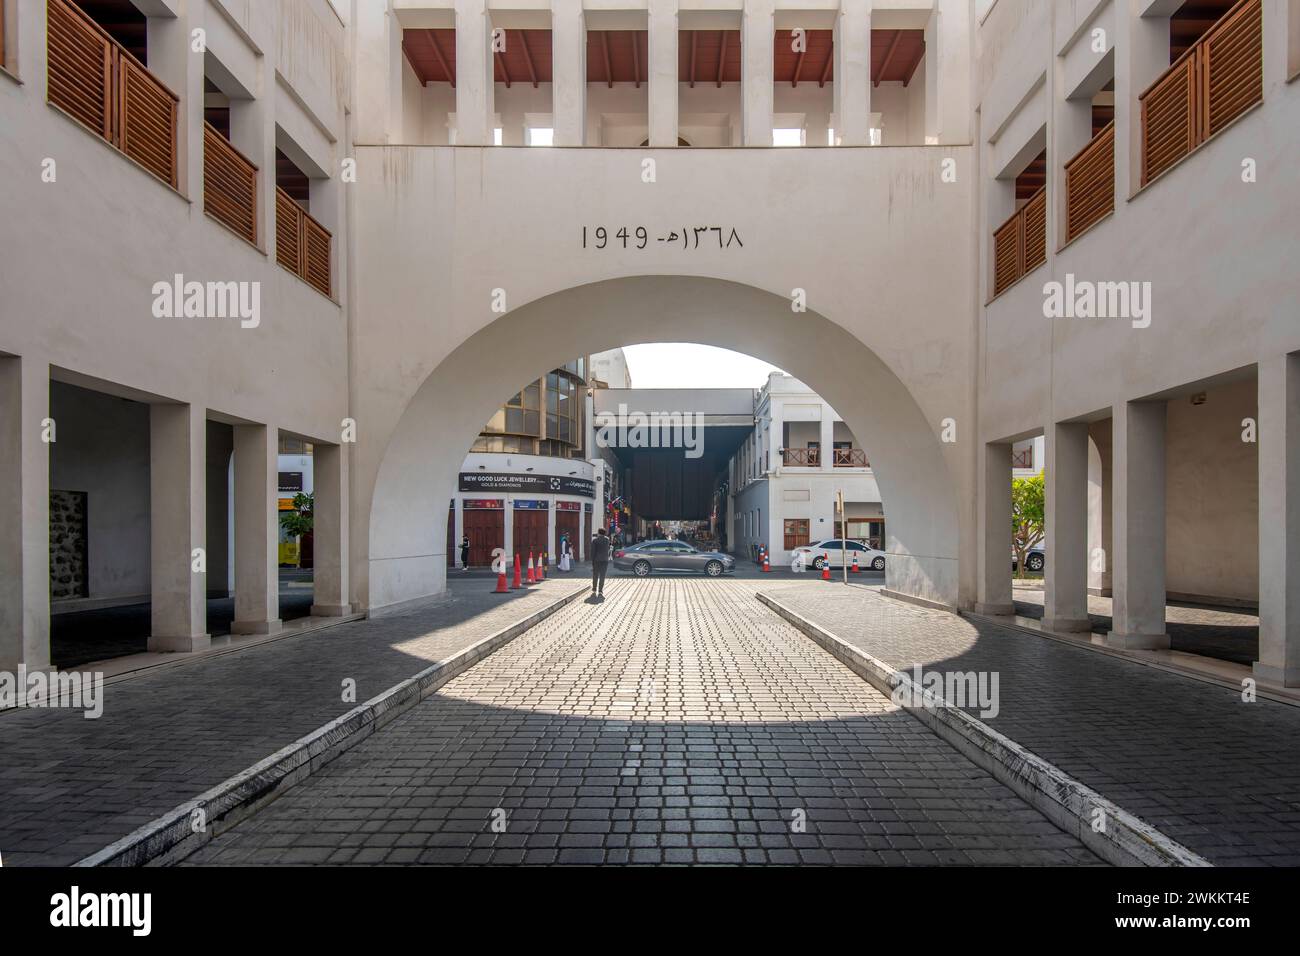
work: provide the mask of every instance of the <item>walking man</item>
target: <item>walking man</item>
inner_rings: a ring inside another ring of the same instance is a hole
[[[606,529],[602,527],[598,530],[591,543],[590,553],[592,564],[593,593],[603,598],[603,590],[609,562],[611,549],[610,542]]]

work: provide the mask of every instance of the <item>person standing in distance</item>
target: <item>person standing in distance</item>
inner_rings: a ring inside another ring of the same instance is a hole
[[[461,571],[469,571],[470,541],[468,535],[464,535],[460,544],[460,549]]]
[[[590,551],[592,564],[592,592],[598,596],[603,597],[603,588],[610,558],[611,544],[606,529],[602,527],[598,529],[596,534],[592,539]]]

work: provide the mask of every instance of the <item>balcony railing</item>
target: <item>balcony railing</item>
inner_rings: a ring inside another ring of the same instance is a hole
[[[820,467],[820,448],[809,448],[787,448],[783,450],[783,461],[786,466],[799,467]]]
[[[331,234],[313,218],[281,187],[276,188],[276,231],[277,261],[285,268],[302,278],[328,298],[332,295],[330,256]]]
[[[1066,242],[1071,241],[1114,209],[1114,158],[1115,128],[1113,120],[1097,134],[1089,144],[1065,165],[1066,211]]]
[[[1208,30],[1200,40],[1179,57],[1161,77],[1140,96],[1143,135],[1141,180],[1143,187],[1178,162],[1263,98],[1262,53],[1262,0],[1241,0]]]
[[[257,182],[258,168],[244,156],[210,123],[205,123],[204,136],[204,207],[208,214],[254,245],[257,243]]]
[[[1020,451],[1013,451],[1012,456],[1012,469],[1033,469],[1033,448],[1027,448]]]
[[[175,188],[178,184],[176,155],[178,98],[131,54],[69,0],[47,0],[48,101],[88,127],[153,174]]]
[[[1025,275],[1046,261],[1046,187],[1040,187],[1022,207],[994,232],[994,296],[999,295]]]
[[[833,452],[833,463],[835,467],[870,467],[864,449],[854,448],[835,448]]]

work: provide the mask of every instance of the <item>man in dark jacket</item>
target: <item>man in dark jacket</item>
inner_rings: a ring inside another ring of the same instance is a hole
[[[591,543],[590,550],[593,580],[592,591],[597,595],[603,597],[603,589],[611,553],[611,543],[605,528],[599,528]]]

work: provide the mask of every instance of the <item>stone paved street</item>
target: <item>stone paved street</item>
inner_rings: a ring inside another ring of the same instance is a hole
[[[827,586],[823,588],[773,587],[768,594],[841,638],[897,668],[906,669],[917,663],[943,671],[986,671],[1000,674],[1001,712],[986,722],[1216,864],[1300,864],[1300,707],[1262,700],[1245,704],[1238,692],[983,621],[978,622],[885,598],[868,587]]]
[[[578,601],[504,647],[255,815],[188,858],[188,863],[541,863],[1096,864],[1090,852],[755,600],[755,582],[657,578],[611,580],[606,602]]]
[[[66,865],[102,847],[352,708],[340,692],[344,677],[356,680],[356,702],[361,702],[565,595],[579,583],[553,578],[537,588],[505,596],[492,595],[485,581],[452,582],[453,601],[405,614],[352,623],[106,684],[103,716],[92,720],[73,710],[25,709],[0,712],[0,849],[6,865]]]

